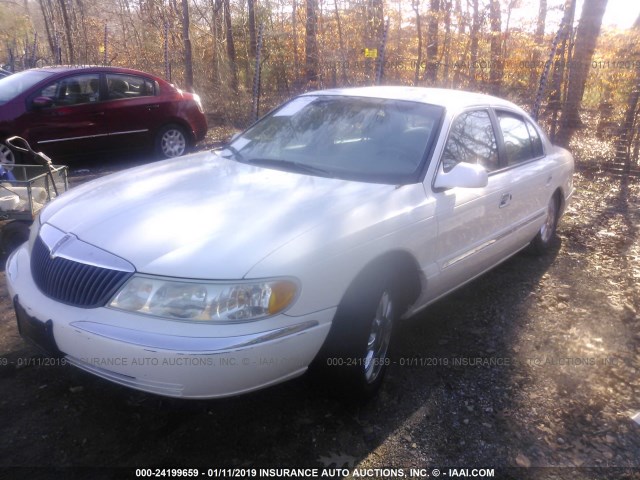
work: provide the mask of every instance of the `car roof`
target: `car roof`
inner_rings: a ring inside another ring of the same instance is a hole
[[[372,86],[370,87],[340,88],[309,92],[304,95],[332,95],[390,99],[411,101],[440,106],[452,109],[458,109],[473,106],[495,106],[512,108],[521,111],[521,109],[511,102],[491,95],[460,90],[403,86]]]
[[[32,70],[54,73],[58,73],[92,71],[122,73],[128,73],[141,75],[151,77],[162,80],[157,75],[150,73],[132,69],[123,67],[92,65],[57,65],[55,66],[48,66],[31,69]]]

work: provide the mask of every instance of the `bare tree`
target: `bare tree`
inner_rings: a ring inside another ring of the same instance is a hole
[[[307,82],[317,82],[319,78],[318,67],[319,59],[317,39],[318,18],[317,11],[317,0],[306,0],[306,25],[305,48],[305,76]]]
[[[226,37],[227,55],[231,72],[231,86],[233,91],[237,93],[238,89],[237,61],[231,19],[230,4],[229,0],[223,0],[224,14]]]
[[[430,0],[430,10],[428,15],[427,30],[427,49],[426,47],[427,62],[425,74],[425,78],[430,85],[432,85],[436,82],[438,69],[438,63],[437,59],[438,55],[438,27],[440,7],[440,0]]]
[[[628,169],[631,163],[631,154],[630,150],[632,141],[634,136],[634,131],[637,126],[638,105],[640,101],[640,69],[636,69],[632,84],[631,90],[627,99],[627,104],[617,151],[618,155],[618,160],[623,160]],[[640,14],[633,25],[633,31],[640,34]]]
[[[473,8],[473,13],[471,29],[470,43],[469,52],[470,50],[469,83],[471,86],[475,86],[476,82],[476,68],[478,60],[479,39],[480,23],[481,23],[479,5],[479,0],[471,0]]]
[[[39,3],[43,17],[47,38],[51,52],[54,57],[57,57],[57,47],[54,36],[55,26],[53,23],[53,10],[51,4],[49,0],[39,0]]]
[[[564,103],[559,132],[556,140],[559,144],[567,146],[575,129],[580,123],[579,110],[584,92],[591,61],[600,32],[603,17],[606,6],[608,0],[584,0],[581,17],[576,36],[575,49],[569,79],[568,94]]]
[[[346,67],[347,61],[345,54],[345,50],[343,34],[342,25],[341,19],[338,7],[337,0],[334,0],[334,9],[337,27],[340,51],[341,61],[341,80],[343,85],[348,84]]]
[[[73,43],[73,28],[68,12],[66,2],[65,0],[59,0],[59,3],[62,13],[63,20],[68,50],[68,61],[71,65],[75,63],[75,57]]]
[[[255,0],[247,0],[248,12],[248,21],[250,44],[250,55],[255,58],[256,55],[256,44],[257,46],[255,11]]]
[[[185,89],[188,91],[193,91],[193,72],[192,49],[189,30],[190,21],[189,16],[189,5],[188,0],[182,0],[182,26],[184,46],[185,66]]]
[[[444,58],[443,65],[444,63],[443,78],[444,86],[450,86],[451,84],[449,76],[451,57],[451,24],[452,2],[451,0],[446,0],[443,5],[444,15],[444,42],[442,55]]]
[[[418,41],[417,51],[417,58],[415,67],[414,86],[418,84],[422,59],[422,38],[421,17],[419,9],[420,4],[420,0],[412,0],[412,7],[415,13],[416,17],[416,25]]]
[[[536,86],[538,75],[537,66],[541,58],[540,51],[543,45],[546,21],[547,7],[547,0],[540,0],[538,14],[534,36],[534,41],[537,47],[532,51],[531,58],[531,67],[529,73],[529,84],[532,88]]]
[[[223,28],[222,27],[222,21],[220,11],[223,6],[223,0],[211,0],[212,17],[211,22],[211,33],[213,38],[212,49],[213,83],[216,87],[222,83],[220,63],[220,56],[218,50],[218,46]]]
[[[490,21],[491,33],[490,48],[491,56],[490,79],[490,90],[492,94],[499,96],[503,77],[502,51],[501,32],[501,17],[500,4],[499,0],[490,0]]]

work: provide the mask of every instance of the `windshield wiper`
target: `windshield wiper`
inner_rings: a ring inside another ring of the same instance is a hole
[[[246,163],[265,166],[299,173],[305,173],[333,178],[333,174],[322,168],[298,162],[287,160],[260,158],[253,158],[243,161]]]
[[[214,149],[213,151],[224,158],[230,159],[230,157],[223,154],[224,150],[230,151],[237,161],[244,161],[244,159],[242,155],[239,151],[239,150],[234,147],[230,145],[227,145],[222,147]]]

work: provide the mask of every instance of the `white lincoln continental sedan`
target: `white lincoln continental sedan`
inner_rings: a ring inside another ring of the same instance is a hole
[[[30,238],[8,260],[6,273],[21,335],[71,364],[120,385],[167,396],[205,398],[238,395],[299,376],[310,368],[337,380],[356,398],[371,395],[379,386],[390,362],[388,350],[395,324],[527,247],[542,254],[553,242],[557,223],[572,194],[573,159],[567,151],[552,145],[538,125],[521,109],[500,98],[459,91],[402,87],[373,87],[318,91],[297,97],[271,112],[222,149],[131,169],[74,188],[46,206],[32,227]]]

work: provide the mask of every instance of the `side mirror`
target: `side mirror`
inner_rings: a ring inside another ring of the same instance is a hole
[[[485,187],[488,183],[488,174],[485,168],[480,165],[462,162],[457,164],[448,172],[439,171],[434,184],[435,188],[447,189],[456,187],[469,188],[478,188]]]
[[[41,96],[39,97],[34,98],[31,104],[33,108],[39,109],[48,108],[52,107],[54,103],[52,98]]]

